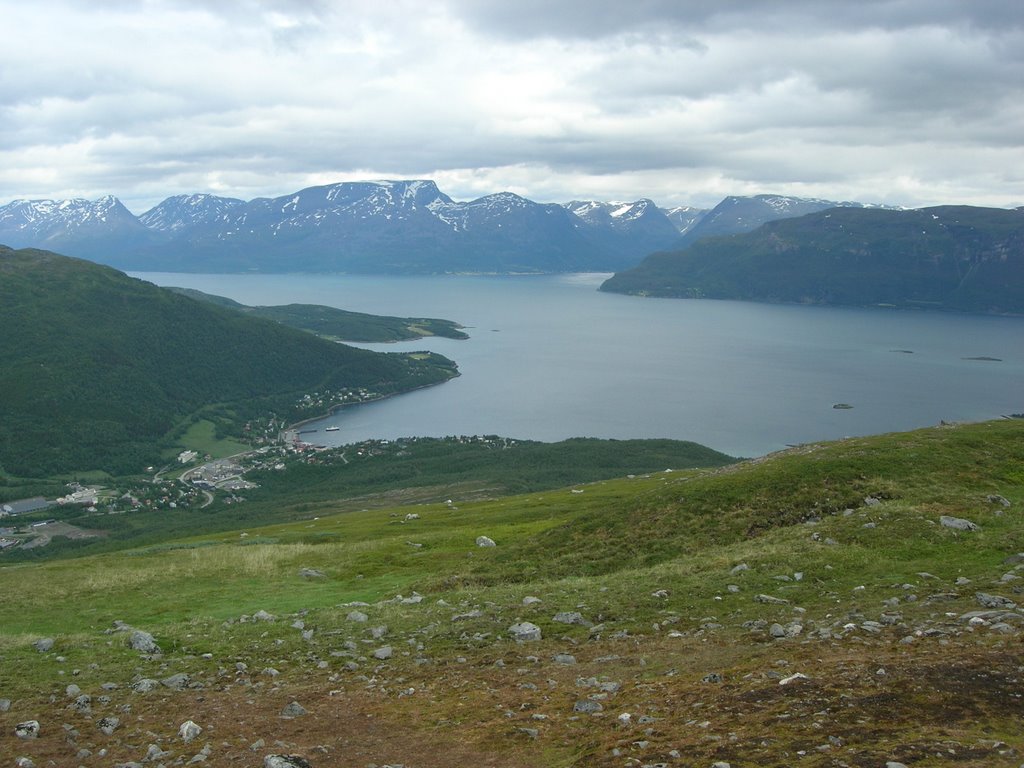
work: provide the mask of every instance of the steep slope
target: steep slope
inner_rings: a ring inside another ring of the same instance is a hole
[[[313,390],[364,387],[386,394],[442,381],[454,375],[454,364],[440,356],[383,355],[342,346],[281,325],[194,300],[129,277],[112,269],[42,251],[0,248],[0,386],[0,468],[16,475],[37,476],[76,469],[99,469],[122,472],[138,471],[157,456],[156,446],[182,419],[213,402],[231,408],[226,427],[265,408],[285,415],[297,396]]]
[[[192,228],[230,220],[231,215],[246,203],[239,199],[221,197],[207,194],[178,195],[168,199],[139,216],[139,221],[152,231],[171,234]]]
[[[614,276],[601,287],[605,291],[667,297],[695,297],[853,305],[886,305],[997,313],[1024,313],[1024,210],[1011,210],[949,206],[906,211],[836,208],[794,219],[772,222],[751,233],[702,240],[681,251],[652,255],[635,269]]]

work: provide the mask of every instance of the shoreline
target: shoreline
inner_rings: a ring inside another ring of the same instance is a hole
[[[413,392],[445,384],[461,376],[461,372],[457,371],[454,375],[442,381],[422,385],[405,390],[384,394],[356,403],[345,403],[334,406],[325,413],[310,417],[286,426],[279,434],[279,441],[285,444],[294,443],[297,439],[300,443],[305,441],[298,440],[299,430],[302,426],[325,419],[346,408],[356,407]],[[306,443],[313,446],[313,443]]]

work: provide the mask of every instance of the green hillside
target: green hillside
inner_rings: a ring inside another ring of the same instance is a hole
[[[4,754],[29,757],[38,765],[76,765],[99,753],[107,763],[205,760],[214,765],[256,765],[272,754],[298,755],[312,765],[502,766],[745,765],[768,766],[1019,766],[1023,749],[1020,649],[1024,631],[1020,581],[1024,558],[1024,420],[1005,420],[809,445],[721,469],[655,473],[515,497],[330,514],[322,505],[299,522],[187,539],[117,554],[0,568],[0,697],[11,702],[0,718]],[[15,740],[13,728],[31,719],[41,724],[38,739]],[[133,630],[150,633],[159,648],[130,649]],[[188,719],[203,730],[188,743],[178,733]]]
[[[43,251],[0,249],[0,393],[0,472],[33,477],[74,470],[97,469],[115,473],[136,472],[159,459],[158,445],[202,410],[216,403],[218,409],[204,413],[224,431],[239,433],[244,421],[271,410],[285,419],[305,392],[358,388],[388,394],[443,381],[456,374],[453,362],[435,354],[385,355],[342,346],[275,323],[186,298],[105,267]]]
[[[771,222],[750,233],[699,240],[683,251],[651,255],[635,269],[617,274],[604,283],[601,290],[658,297],[706,298],[847,305],[880,305],[994,313],[1024,313],[1024,210],[946,206],[907,211],[837,208],[792,219]]]
[[[227,298],[208,294],[194,289],[173,287],[168,289],[195,299],[235,309],[254,316],[270,319],[287,326],[304,330],[335,340],[358,342],[391,342],[418,339],[427,336],[437,336],[462,340],[468,337],[454,321],[431,318],[407,318],[375,315],[349,311],[321,305],[297,304],[270,306],[247,306]]]

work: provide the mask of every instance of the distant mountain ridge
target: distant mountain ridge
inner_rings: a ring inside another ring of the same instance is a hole
[[[682,250],[653,254],[634,269],[616,274],[601,287],[606,291],[658,297],[708,298],[846,305],[886,305],[990,313],[1024,314],[1024,209],[1009,210],[963,206],[942,206],[915,210],[893,210],[841,207],[767,223],[752,232],[703,239]]]
[[[95,200],[18,200],[0,207],[0,242],[13,247],[42,247],[124,269],[147,271],[226,272],[481,273],[535,273],[625,270],[655,251],[680,249],[705,237],[751,231],[766,222],[837,207],[862,207],[861,203],[767,195],[726,198],[711,211],[684,206],[662,210],[650,199],[622,202],[576,200],[559,205],[538,203],[510,192],[500,192],[466,202],[455,201],[429,180],[352,181],[312,187],[277,197],[245,200],[208,194],[176,195],[136,217],[111,195]]]
[[[537,203],[505,191],[467,202],[455,202],[429,180],[347,182],[313,187],[283,196],[246,201],[206,194],[172,196],[136,218],[112,196],[96,201],[16,201],[0,208],[0,241],[15,247],[59,248],[64,253],[94,260],[123,269],[182,271],[344,272],[389,273],[613,271],[636,263],[651,250],[671,246],[680,233],[651,200],[635,203],[637,218],[624,227],[616,217],[584,220],[562,205]]]

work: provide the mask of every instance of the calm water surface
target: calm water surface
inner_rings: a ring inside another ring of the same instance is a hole
[[[444,385],[344,410],[318,423],[317,443],[342,444],[369,438],[487,434],[550,441],[581,435],[624,439],[662,437],[693,440],[733,455],[756,456],[795,443],[915,428],[945,421],[986,419],[1024,410],[1024,319],[923,312],[769,305],[723,301],[643,299],[597,292],[606,275],[591,274],[517,277],[392,277],[332,275],[217,275],[134,273],[158,285],[191,287],[253,305],[312,303],[377,314],[443,317],[465,324],[471,340],[428,339],[402,344],[358,346],[386,351],[430,349],[458,361],[462,377]],[[832,409],[837,402],[853,405],[851,410]],[[341,430],[324,434],[323,428],[334,424]]]

